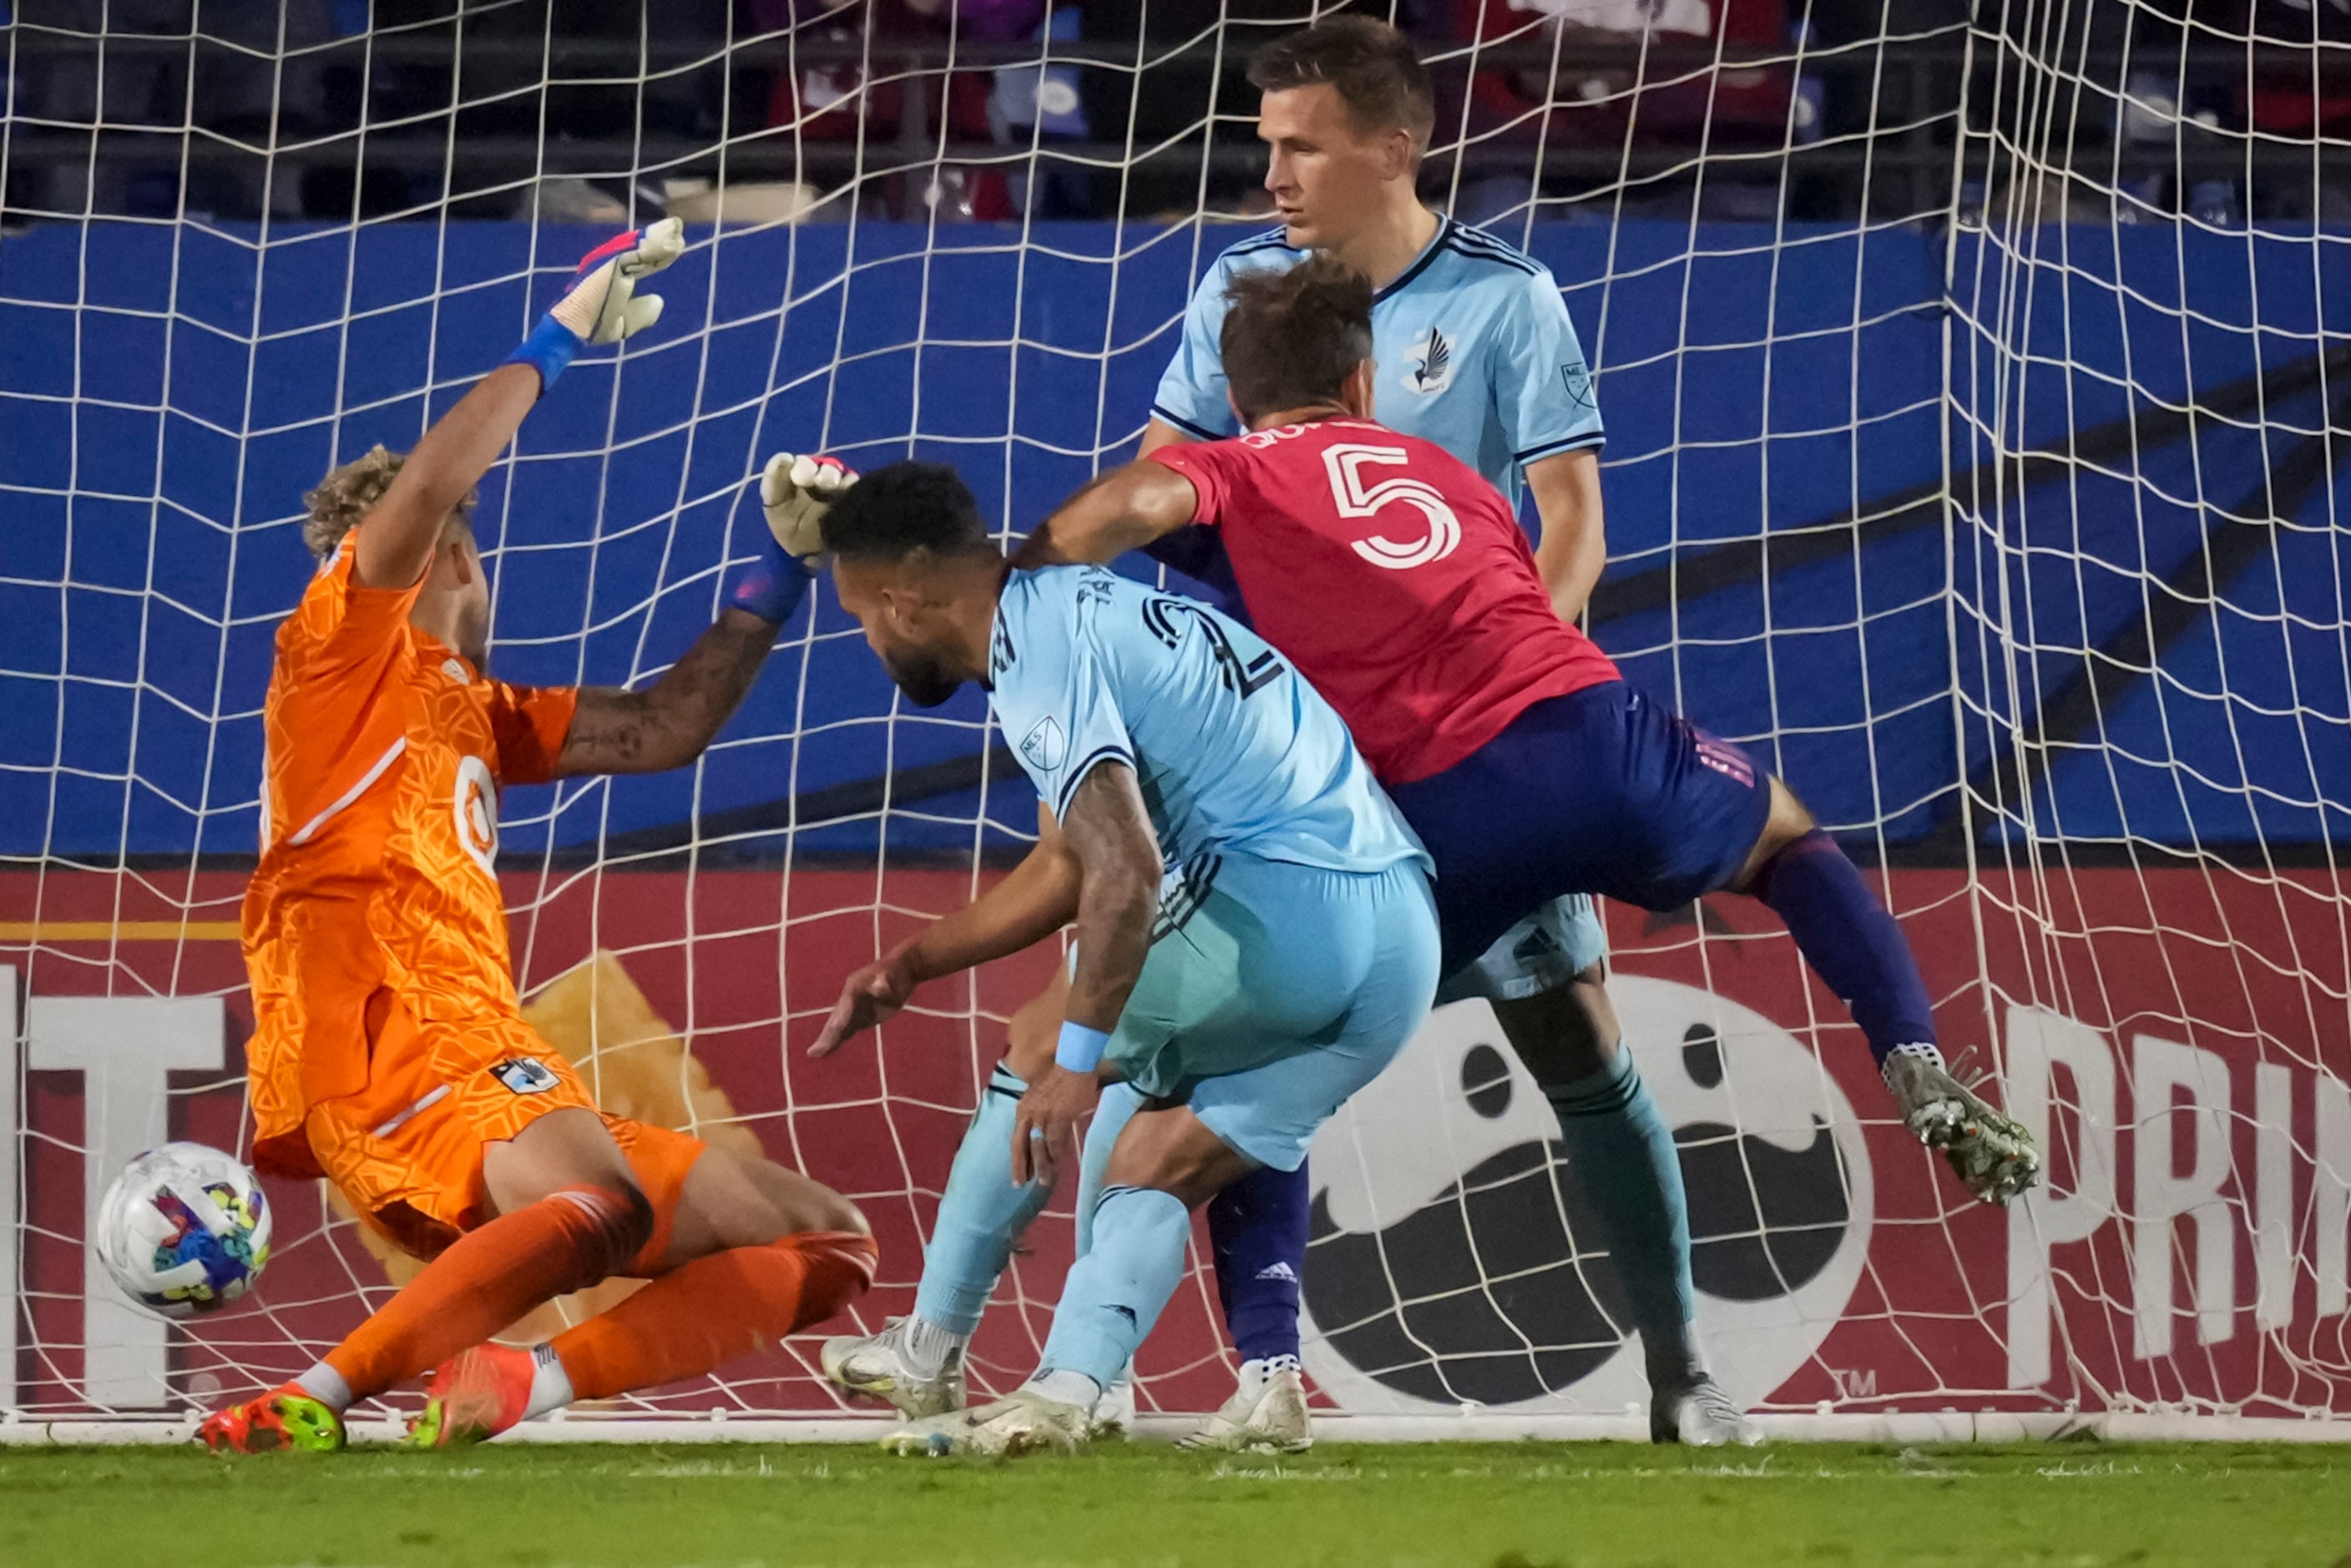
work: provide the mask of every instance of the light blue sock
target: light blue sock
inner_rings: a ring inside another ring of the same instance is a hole
[[[1117,1379],[1156,1322],[1182,1277],[1190,1229],[1189,1215],[1180,1198],[1155,1189],[1120,1186],[1107,1188],[1097,1206],[1092,1249],[1071,1268],[1040,1360],[1040,1375],[1051,1371],[1079,1372],[1105,1388]]]
[[[1544,1091],[1558,1116],[1571,1169],[1604,1231],[1603,1237],[1630,1302],[1653,1385],[1679,1385],[1701,1367],[1693,1329],[1695,1309],[1687,1200],[1677,1151],[1670,1130],[1637,1072],[1630,1051],[1620,1047],[1613,1061],[1594,1075]]]
[[[1093,1214],[1102,1195],[1107,1166],[1118,1135],[1144,1102],[1141,1093],[1122,1081],[1103,1087],[1081,1151],[1077,1202],[1076,1257],[1082,1258],[1090,1250]]]
[[[926,1253],[915,1303],[915,1317],[925,1322],[964,1336],[974,1332],[1017,1240],[1046,1204],[1052,1189],[1040,1181],[1016,1186],[1011,1176],[1010,1145],[1016,1106],[1027,1085],[1000,1063],[987,1087],[954,1161]]]

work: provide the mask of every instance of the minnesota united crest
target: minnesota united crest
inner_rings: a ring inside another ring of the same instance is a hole
[[[1453,378],[1453,345],[1433,326],[1426,335],[1410,345],[1406,350],[1407,368],[1401,383],[1406,390],[1425,395],[1434,395],[1447,390]]]

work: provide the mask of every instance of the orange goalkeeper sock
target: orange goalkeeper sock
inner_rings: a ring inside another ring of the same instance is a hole
[[[607,1397],[701,1375],[831,1315],[872,1284],[879,1253],[871,1237],[840,1232],[804,1232],[766,1245],[737,1248],[693,1260],[655,1280],[609,1312],[569,1330],[551,1342],[575,1399]]]
[[[346,1404],[394,1386],[490,1336],[548,1300],[592,1285],[625,1264],[643,1239],[650,1216],[642,1195],[577,1186],[487,1222],[459,1239],[324,1358],[324,1365],[343,1380]]]

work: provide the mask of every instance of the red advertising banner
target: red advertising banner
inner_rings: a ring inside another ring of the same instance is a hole
[[[1725,1386],[1750,1406],[1795,1411],[2166,1409],[2265,1416],[2351,1415],[2351,915],[2328,873],[2103,869],[2041,873],[1898,872],[1885,884],[1937,995],[1947,1052],[2001,1073],[1994,1096],[2043,1137],[2048,1186],[2005,1213],[1979,1206],[1895,1123],[1862,1040],[1760,905],[1728,897],[1667,918],[1611,906],[1614,996],[1628,1043],[1683,1148],[1703,1338]],[[277,1249],[254,1296],[214,1318],[166,1329],[114,1300],[80,1245],[85,1208],[128,1155],[164,1135],[239,1145],[246,1008],[233,925],[242,879],[220,873],[158,878],[56,873],[0,876],[0,945],[24,1066],[12,1220],[16,1410],[173,1409],[298,1370],[390,1289],[385,1269],[314,1185],[272,1183]],[[883,1247],[882,1285],[856,1308],[864,1324],[908,1309],[930,1215],[1008,1015],[1052,961],[1043,951],[930,988],[883,1033],[820,1063],[803,1054],[846,971],[979,885],[970,873],[859,870],[507,873],[516,958],[528,993],[610,952],[658,1021],[630,1028],[682,1037],[709,1082],[622,1071],[630,1041],[582,1026],[589,1071],[609,1109],[726,1130],[857,1197]],[[1399,1061],[1327,1129],[1314,1150],[1315,1231],[1305,1281],[1310,1368],[1326,1406],[1387,1415],[1454,1411],[1621,1413],[1645,1393],[1605,1256],[1596,1249],[1547,1103],[1479,1003],[1438,1012]],[[975,1348],[977,1379],[1008,1385],[1030,1371],[1071,1246],[1066,1190],[1032,1232]],[[1212,1281],[1196,1269],[1140,1360],[1144,1407],[1210,1408],[1229,1387]],[[841,1408],[813,1375],[813,1336],[643,1405],[662,1411],[820,1414]]]

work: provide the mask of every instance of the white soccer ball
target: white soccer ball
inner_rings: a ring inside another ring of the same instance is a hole
[[[91,1234],[107,1270],[131,1301],[163,1318],[186,1319],[213,1312],[245,1293],[259,1277],[267,1260],[272,1221],[263,1191],[249,1168],[225,1152],[196,1143],[176,1142],[145,1153],[132,1160],[101,1199]]]

